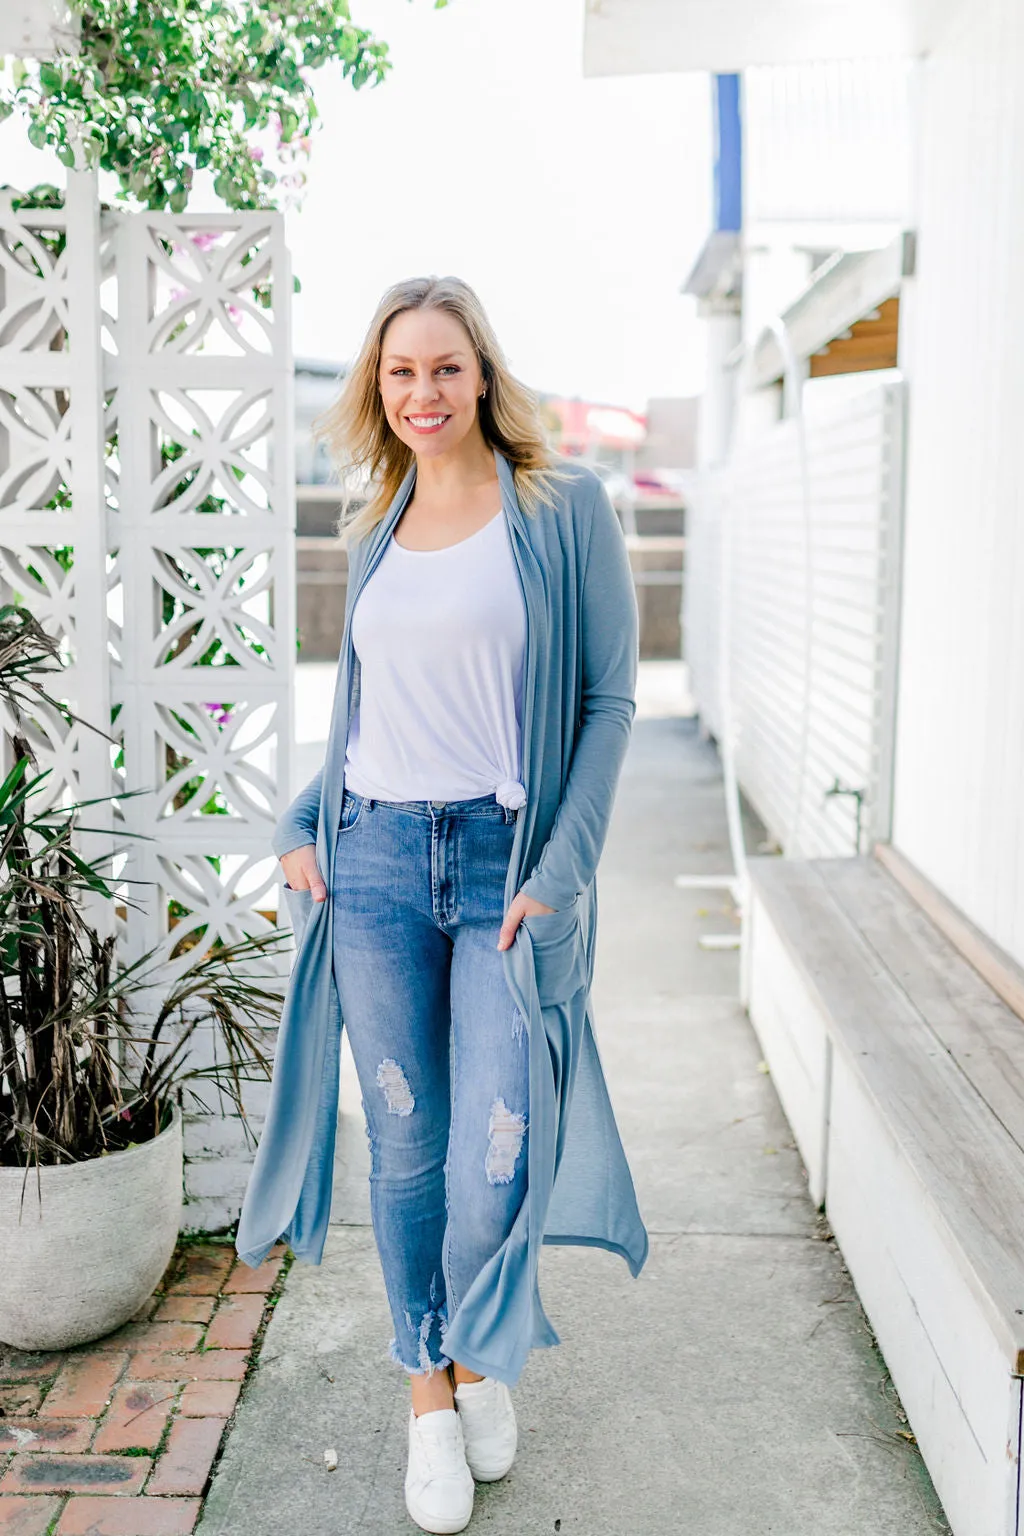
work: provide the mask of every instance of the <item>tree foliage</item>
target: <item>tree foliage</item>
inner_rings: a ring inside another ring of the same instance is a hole
[[[20,109],[28,119],[28,138],[36,147],[53,149],[65,166],[97,166],[118,176],[122,197],[153,209],[184,210],[196,170],[211,172],[217,194],[233,209],[275,208],[283,192],[302,185],[302,166],[318,116],[310,78],[312,71],[336,60],[354,88],[381,83],[390,67],[387,45],[351,22],[347,0],[171,0],[69,0],[79,31],[77,48],[43,61],[16,60],[0,83],[0,119]]]

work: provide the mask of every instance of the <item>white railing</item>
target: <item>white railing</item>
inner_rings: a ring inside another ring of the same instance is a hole
[[[785,854],[803,857],[855,854],[889,833],[893,698],[897,636],[904,388],[898,380],[873,387],[804,421],[786,420],[740,451],[729,466],[696,480],[688,513],[688,552],[684,607],[685,647],[697,708],[708,729],[720,740],[731,730],[739,785]],[[723,610],[723,582],[728,583],[728,601]]]

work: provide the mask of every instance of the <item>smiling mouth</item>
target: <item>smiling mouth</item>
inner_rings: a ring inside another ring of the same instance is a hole
[[[436,431],[450,419],[450,415],[443,414],[428,416],[407,416],[406,419],[415,431]]]

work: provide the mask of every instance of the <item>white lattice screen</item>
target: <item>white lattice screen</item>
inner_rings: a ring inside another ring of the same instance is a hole
[[[68,669],[64,680],[67,696],[78,712],[105,727],[110,717],[106,630],[107,553],[105,531],[102,443],[107,430],[99,335],[101,278],[111,263],[109,240],[100,236],[97,204],[78,178],[72,178],[66,207],[58,212],[12,212],[10,195],[0,195],[0,568],[6,599],[16,592],[50,632],[62,639]],[[56,798],[69,784],[76,793],[110,791],[110,759],[102,740],[87,732],[66,732],[59,717],[39,716],[35,746],[53,772],[48,799]]]
[[[117,818],[132,833],[126,874],[136,882],[122,940],[131,956],[160,945],[170,967],[185,965],[189,942],[237,939],[275,926],[278,870],[269,850],[270,832],[288,797],[295,626],[289,261],[277,215],[172,216],[99,210],[92,175],[73,173],[61,212],[16,211],[0,201],[0,583],[6,600],[15,592],[65,645],[67,698],[78,712],[105,727],[114,718],[120,753],[89,731],[64,736],[60,721],[43,722],[54,789],[83,798],[109,793],[111,786],[148,791],[124,801]],[[237,1213],[250,1154],[240,1128],[193,1115],[186,1129],[188,1227],[223,1225]],[[257,1132],[266,1090],[251,1084],[249,1123]]]

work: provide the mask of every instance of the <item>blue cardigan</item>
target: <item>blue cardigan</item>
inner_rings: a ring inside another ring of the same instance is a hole
[[[558,911],[533,928],[527,916],[503,959],[510,992],[528,1024],[530,1048],[529,1189],[510,1235],[467,1292],[446,1333],[445,1352],[471,1369],[514,1384],[531,1347],[559,1342],[540,1302],[537,1274],[541,1242],[600,1246],[623,1256],[635,1276],[645,1262],[648,1244],[594,1040],[590,999],[597,917],[595,876],[635,710],[637,608],[625,545],[614,510],[598,477],[585,466],[569,464],[555,503],[527,517],[518,503],[511,464],[495,450],[501,495],[527,611],[522,773],[528,801],[518,814],[505,891],[506,908],[520,889]],[[298,944],[280,1024],[268,1112],[240,1216],[236,1244],[241,1259],[255,1267],[282,1235],[300,1261],[320,1263],[330,1217],[338,1096],[341,1014],[333,973],[332,904],[285,889]],[[278,857],[312,841],[329,889],[339,821],[347,731],[358,696],[359,666],[351,642],[352,608],[413,491],[414,464],[380,524],[351,550],[348,597],[325,766],[282,816],[272,843]]]

